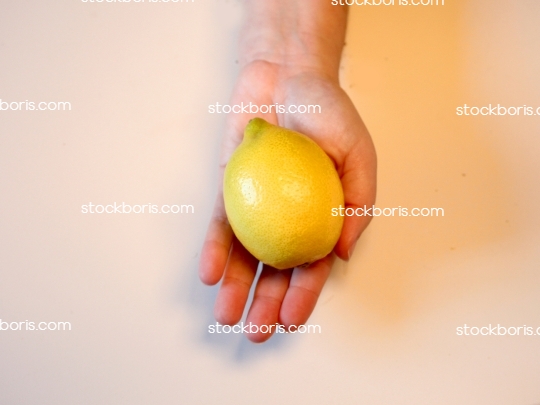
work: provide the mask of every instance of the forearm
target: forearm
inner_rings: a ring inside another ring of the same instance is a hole
[[[340,60],[345,37],[347,14],[347,6],[333,6],[329,0],[245,0],[246,12],[245,22],[241,33],[240,52],[240,59],[243,66],[256,61],[264,61],[278,65],[289,74],[295,74],[304,71],[313,71],[337,80]]]

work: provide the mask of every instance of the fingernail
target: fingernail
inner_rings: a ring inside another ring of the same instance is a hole
[[[357,243],[357,241],[355,241],[351,246],[348,252],[348,259],[346,260],[350,260],[351,257],[354,251],[355,247]]]

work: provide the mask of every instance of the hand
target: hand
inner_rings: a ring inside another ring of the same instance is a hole
[[[336,78],[316,69],[290,69],[280,64],[256,59],[244,66],[237,83],[230,104],[272,105],[276,103],[283,105],[321,105],[321,113],[295,114],[231,114],[227,121],[220,167],[220,188],[211,221],[201,255],[200,278],[205,284],[213,285],[222,280],[215,306],[215,318],[222,324],[233,325],[240,321],[256,272],[258,261],[236,239],[228,222],[224,208],[222,189],[223,172],[231,155],[242,140],[244,128],[250,119],[258,116],[270,122],[302,133],[314,139],[333,160],[343,185],[346,207],[354,208],[374,205],[376,178],[376,155],[370,136],[350,99],[340,87]],[[343,229],[333,253],[307,267],[280,271],[265,265],[256,286],[253,301],[245,321],[257,325],[273,325],[272,331],[247,334],[248,339],[254,342],[262,342],[270,338],[278,323],[291,330],[307,321],[313,310],[322,289],[329,275],[336,253],[341,259],[349,260],[357,240],[370,221],[370,217],[346,216]]]

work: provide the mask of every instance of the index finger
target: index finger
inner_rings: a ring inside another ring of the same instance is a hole
[[[203,246],[201,254],[199,269],[199,276],[202,282],[208,285],[214,285],[219,282],[223,275],[227,262],[233,239],[233,232],[226,215],[221,191],[217,196],[213,212]]]

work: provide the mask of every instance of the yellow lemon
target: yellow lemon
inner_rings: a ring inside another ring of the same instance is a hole
[[[340,180],[332,161],[314,141],[303,134],[271,124],[260,118],[250,120],[245,129],[243,141],[235,151],[225,169],[224,184],[224,199],[227,216],[236,237],[251,254],[264,263],[278,269],[285,269],[308,264],[324,257],[332,251],[340,235],[343,224],[343,216],[332,216],[332,209],[344,205],[344,196]]]

